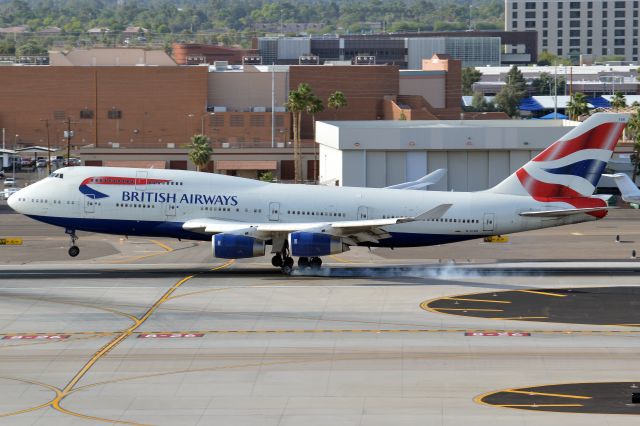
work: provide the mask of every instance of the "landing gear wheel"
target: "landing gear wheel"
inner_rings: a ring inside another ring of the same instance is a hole
[[[68,253],[71,257],[75,257],[79,255],[80,249],[76,246],[74,245],[69,248]]]
[[[284,265],[281,270],[282,270],[282,273],[286,275],[291,275],[291,274],[293,270],[292,266]]]
[[[298,260],[298,267],[302,269],[308,268],[309,266],[309,259],[306,257],[300,257]]]
[[[292,273],[293,269],[294,262],[293,258],[289,257],[285,257],[283,260],[283,264],[281,269],[284,274],[289,275]]]
[[[277,254],[273,256],[271,262],[274,267],[282,267],[283,265],[283,260],[280,254]]]
[[[313,257],[310,259],[309,266],[314,270],[318,270],[321,268],[322,264],[322,259],[319,257]]]

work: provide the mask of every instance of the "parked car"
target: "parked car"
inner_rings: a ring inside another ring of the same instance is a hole
[[[5,173],[4,170],[0,169],[0,178],[4,179],[3,178],[5,177]]]
[[[4,189],[3,196],[6,201],[13,193],[20,191],[19,190],[19,188],[11,187],[12,188],[8,188]]]
[[[33,160],[29,158],[22,158],[20,164],[25,167],[31,166],[33,164]]]
[[[36,167],[40,168],[48,166],[47,165],[47,160],[45,159],[38,159],[36,163]]]
[[[4,186],[15,186],[15,178],[11,177],[7,177],[4,181]]]

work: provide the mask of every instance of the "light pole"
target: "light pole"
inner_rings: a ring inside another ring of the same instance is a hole
[[[14,186],[15,184],[15,170],[16,164],[15,166],[16,160],[16,147],[19,136],[20,135],[16,134],[14,139],[14,143],[13,150],[14,151],[12,165],[12,176],[14,180]]]
[[[51,173],[51,155],[50,146],[49,125],[49,120],[47,119],[41,119],[40,122],[44,121],[45,123],[46,133],[47,139],[47,165],[48,175],[52,174]]]

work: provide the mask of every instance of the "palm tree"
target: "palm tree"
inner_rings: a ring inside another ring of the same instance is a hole
[[[290,91],[286,104],[286,109],[292,113],[292,124],[294,136],[294,178],[296,183],[301,182],[301,165],[300,136],[300,126],[303,111],[306,111],[309,104],[309,100],[313,95],[311,88],[307,83],[300,83],[297,89]]]
[[[581,116],[588,114],[589,110],[586,96],[582,93],[579,92],[572,95],[569,101],[566,106],[566,112],[569,117],[573,119],[577,119]]]
[[[190,146],[189,158],[196,166],[196,170],[199,171],[208,165],[212,152],[209,138],[204,135],[201,134],[192,136]]]
[[[335,110],[334,115],[334,119],[336,119],[338,109],[348,106],[347,100],[342,91],[336,91],[330,95],[328,99],[328,106]]]
[[[634,144],[634,148],[632,156],[632,160],[634,168],[632,177],[634,182],[638,174],[640,163],[640,108],[636,108],[634,113],[630,117],[626,129],[628,137],[632,140]]]
[[[313,129],[314,139],[314,150],[313,173],[314,181],[317,176],[317,171],[316,169],[318,160],[317,149],[317,144],[315,140],[316,128],[316,114],[324,111],[324,105],[321,99],[313,94],[309,97],[308,103],[306,107],[306,112],[312,116]]]
[[[626,107],[626,99],[624,95],[620,92],[615,92],[615,94],[611,97],[610,102],[612,108],[617,111],[618,110]]]

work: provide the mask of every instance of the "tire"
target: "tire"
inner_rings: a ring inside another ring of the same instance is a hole
[[[282,267],[283,265],[283,260],[281,256],[279,255],[275,255],[274,257],[273,255],[271,262],[274,267]]]
[[[73,245],[75,246],[70,247],[68,252],[69,256],[74,257],[78,256],[80,251],[80,250],[77,246]]]
[[[308,268],[310,266],[309,259],[306,257],[300,257],[298,260],[298,267],[302,269]]]
[[[310,269],[318,270],[321,268],[322,264],[322,259],[318,257],[314,257],[310,259],[309,266],[312,268]]]

